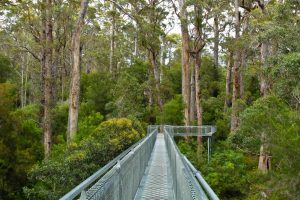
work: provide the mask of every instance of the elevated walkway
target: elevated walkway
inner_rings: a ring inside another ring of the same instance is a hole
[[[149,162],[144,175],[142,179],[136,195],[134,200],[172,200],[176,198],[174,198],[173,181],[171,175],[170,169],[170,164],[167,152],[164,136],[161,132],[157,137],[156,142],[153,149]]]
[[[195,136],[200,135],[209,137],[208,144],[209,146],[212,134],[216,131],[215,127],[209,126],[197,127],[163,126],[149,126],[147,136],[135,144],[99,170],[68,193],[59,199],[62,200],[69,200],[73,199],[88,200],[204,200],[208,199],[215,200],[219,199],[197,170],[193,166],[186,157],[181,154],[174,140],[174,136],[184,136],[184,132],[188,136]],[[163,133],[158,133],[159,130],[163,130]]]

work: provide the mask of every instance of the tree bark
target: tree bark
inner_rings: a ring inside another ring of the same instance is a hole
[[[28,57],[28,53],[26,53],[26,61],[25,76],[24,91],[24,104],[26,107],[27,103],[27,92],[28,78],[28,69],[29,61],[28,63],[29,58]]]
[[[244,94],[244,71],[246,67],[246,49],[243,49],[241,55],[241,61],[239,73],[239,97],[242,98],[243,98]]]
[[[84,23],[84,19],[86,15],[88,4],[88,0],[81,0],[81,5],[79,17],[73,34],[72,41],[72,65],[73,63],[72,69],[72,73],[70,89],[69,102],[69,108],[68,125],[67,138],[68,144],[73,139],[77,131],[78,123],[78,112],[79,106],[80,84],[80,47],[81,47],[80,43],[81,33]]]
[[[190,123],[189,113],[190,93],[190,70],[189,63],[190,65],[189,56],[189,49],[190,51],[189,44],[189,38],[188,25],[186,8],[185,1],[183,0],[179,0],[180,12],[181,33],[182,39],[181,59],[182,71],[182,92],[184,107],[184,122],[187,127]]]
[[[24,70],[25,66],[24,68],[25,60],[24,62],[24,57],[22,54],[21,59],[22,61],[21,66],[21,90],[20,88],[21,92],[20,90],[21,104],[21,108],[23,108],[25,103],[24,102],[24,92],[25,94],[24,89],[24,74],[25,68]]]
[[[219,20],[217,15],[215,15],[214,20],[214,45],[213,49],[214,55],[214,65],[217,66],[218,66],[219,62],[219,44],[220,40],[219,39],[220,35],[219,26]]]
[[[52,142],[52,128],[51,123],[52,119],[51,110],[53,105],[52,76],[52,47],[53,43],[52,28],[52,0],[43,0],[41,9],[42,15],[42,26],[41,43],[43,47],[42,49],[41,70],[41,86],[42,92],[41,105],[42,121],[43,135],[44,155],[45,159],[48,159],[50,155]]]
[[[159,67],[157,63],[157,57],[155,52],[149,50],[149,54],[150,62],[152,67],[155,83],[156,93],[157,101],[160,111],[162,111],[163,107],[162,98],[161,100],[160,78],[160,74]]]
[[[137,23],[135,22],[133,22],[134,27],[135,31],[134,40],[134,56],[137,57],[138,57],[139,52],[138,51],[138,32]]]
[[[198,126],[202,126],[203,122],[203,113],[201,92],[200,83],[200,79],[201,79],[200,75],[201,61],[202,61],[201,57],[202,51],[205,45],[205,41],[204,40],[202,23],[203,19],[202,15],[203,15],[201,7],[195,5],[194,7],[195,15],[195,20],[194,24],[195,28],[195,37],[193,51],[193,56],[195,60],[194,65],[195,63],[194,69],[195,67],[195,83],[196,87],[195,89],[196,103],[197,123]],[[202,143],[201,128],[199,128],[198,133],[197,141],[198,145],[198,150],[196,151],[201,151],[202,153]]]
[[[261,134],[261,139],[260,154],[259,159],[258,168],[261,172],[266,173],[270,168],[270,157],[268,152],[267,151],[267,136],[263,131]],[[261,96],[266,97],[269,93],[270,87],[271,87],[266,74],[262,72],[259,77],[260,87]],[[261,52],[261,59],[262,67],[264,67],[268,58],[270,55],[270,51],[271,45],[269,41],[268,40],[264,40],[261,45],[260,54]],[[259,3],[260,5],[260,9],[264,15],[268,14],[265,6],[264,1]]]
[[[195,76],[196,94],[196,104],[197,120],[197,124],[198,126],[202,126],[203,116],[203,110],[201,100],[201,94],[200,81],[200,77],[201,59],[201,55],[200,53],[196,56],[195,61]],[[200,136],[197,137],[197,142],[198,144],[202,144],[202,137]],[[201,128],[199,131],[199,134],[201,134]]]
[[[113,78],[116,78],[117,69],[116,69],[115,54],[115,26],[116,22],[115,17],[115,10],[116,12],[115,6],[113,2],[111,2],[110,6],[112,7],[110,8],[112,13],[111,21],[110,34],[111,32],[110,49],[110,73],[112,74]]]
[[[229,50],[228,61],[227,59],[226,74],[226,81],[225,96],[224,111],[226,111],[231,105],[231,94],[232,78],[232,69],[233,59],[233,55]]]
[[[237,101],[239,98],[239,90],[240,84],[239,86],[240,74],[240,69],[239,71],[240,65],[240,61],[241,53],[239,48],[238,47],[235,51],[234,59],[233,72],[233,86],[232,105],[231,124],[231,131],[234,131],[238,126],[239,121],[238,116],[238,105]],[[239,1],[237,0],[235,0],[235,38],[237,41],[240,37],[240,20],[239,5]]]
[[[195,77],[195,73],[196,67],[194,62],[191,70],[190,85],[190,112],[189,110],[190,118],[190,122],[193,123],[194,123],[195,119],[195,112],[196,104],[195,106],[196,96],[196,92]]]

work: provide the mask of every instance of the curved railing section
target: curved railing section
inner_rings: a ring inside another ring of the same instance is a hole
[[[135,144],[106,165],[61,198],[59,200],[69,200],[74,199],[80,197],[79,199],[86,200],[90,200],[103,199],[107,200],[134,199],[134,197],[138,188],[140,181],[142,178],[148,162],[151,155],[152,150],[155,143],[157,132],[157,128],[152,128],[150,133],[146,137]]]

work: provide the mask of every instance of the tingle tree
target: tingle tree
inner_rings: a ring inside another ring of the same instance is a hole
[[[72,41],[72,74],[70,87],[69,104],[69,111],[68,124],[67,139],[69,143],[73,138],[74,138],[77,131],[78,123],[79,98],[80,94],[80,44],[81,32],[83,28],[84,24],[84,20],[87,12],[88,2],[90,1],[86,0],[82,0],[81,3],[80,12],[78,20],[73,34]]]

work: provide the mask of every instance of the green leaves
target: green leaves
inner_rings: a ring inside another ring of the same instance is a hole
[[[201,167],[201,171],[203,174],[206,180],[210,185],[214,191],[216,191],[219,196],[223,199],[233,199],[235,198],[240,199],[246,194],[249,184],[247,180],[248,176],[245,163],[245,157],[240,153],[230,150],[222,150],[217,152],[219,153],[214,154],[209,165],[205,165]]]
[[[162,124],[175,125],[181,125],[183,122],[183,104],[182,97],[181,95],[177,95],[177,96],[165,104],[164,104],[162,113],[160,117],[161,118],[156,121],[160,121]]]
[[[263,132],[266,136],[267,150],[272,156],[272,168],[273,174],[269,179],[269,184],[272,184],[271,193],[278,197],[285,198],[289,196],[295,199],[299,198],[299,193],[297,189],[295,189],[295,185],[299,184],[295,177],[299,178],[298,172],[296,172],[300,165],[299,153],[300,151],[299,147],[300,135],[300,119],[297,113],[290,109],[282,100],[275,96],[269,96],[267,97],[261,98],[254,102],[255,103],[244,111],[241,116],[241,124],[237,131],[230,137],[230,139],[232,146],[249,154],[255,155],[259,155],[259,150],[261,143],[261,135]]]
[[[297,107],[299,104],[299,93],[298,91],[300,87],[299,82],[300,84],[300,53],[290,53],[288,54],[279,56],[275,58],[271,61],[274,67],[273,67],[271,71],[274,84],[273,86],[276,93],[277,94],[288,102],[294,107]]]
[[[29,175],[30,184],[29,184],[23,189],[28,199],[57,199],[70,190],[93,173],[96,170],[107,163],[131,145],[139,140],[144,133],[138,132],[139,128],[139,123],[125,118],[114,118],[97,125],[91,133],[80,141],[73,143],[64,151],[60,152],[58,156],[43,162],[35,166],[31,171]],[[102,119],[100,115],[96,113],[95,116],[91,116],[86,120],[90,123],[93,123],[99,119]],[[56,150],[61,150],[58,148],[53,148]]]

